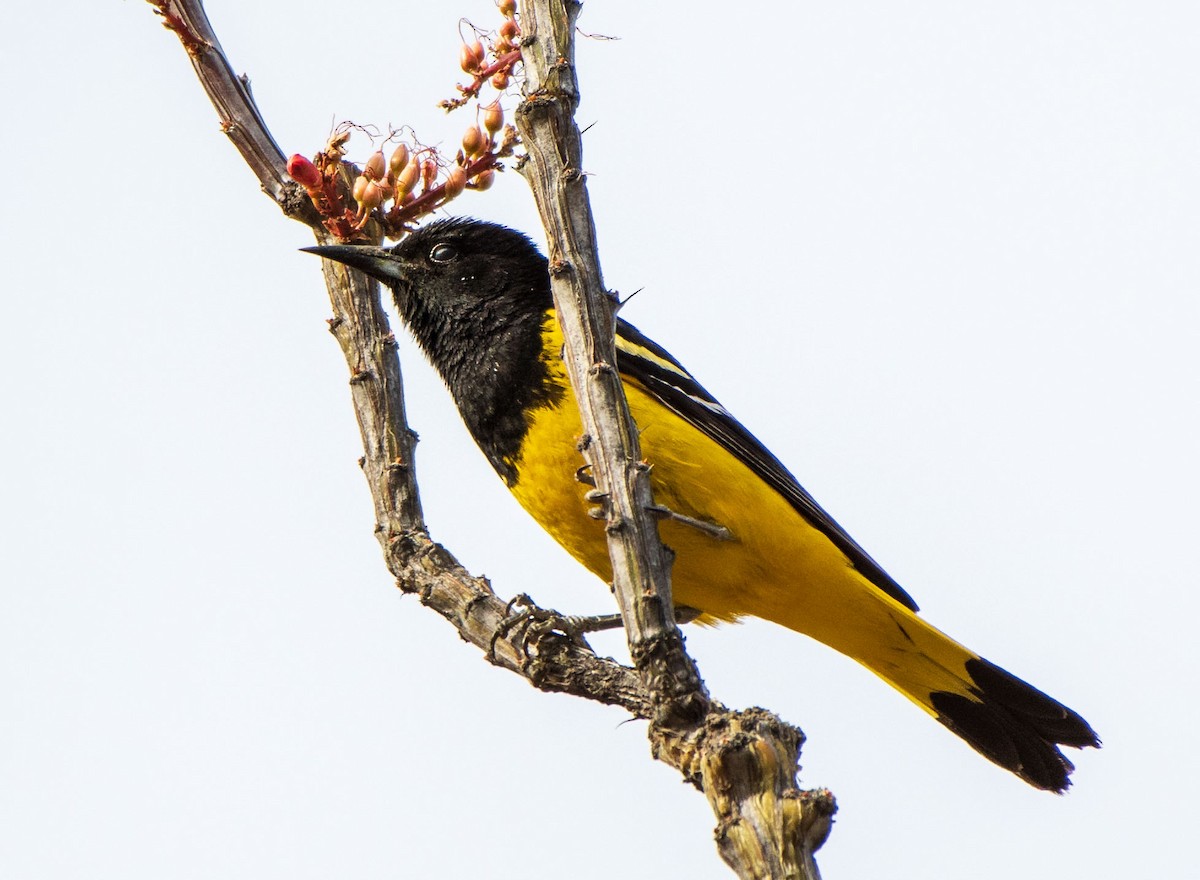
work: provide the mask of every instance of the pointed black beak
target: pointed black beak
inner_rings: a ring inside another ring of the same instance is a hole
[[[303,252],[315,254],[324,258],[342,263],[357,269],[387,285],[404,279],[403,264],[395,258],[389,249],[365,245],[328,245],[300,248]]]

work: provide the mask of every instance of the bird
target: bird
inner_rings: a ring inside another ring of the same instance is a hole
[[[916,602],[815,500],[777,458],[717,401],[667,350],[618,317],[615,338],[617,368],[639,436],[655,504],[672,512],[659,522],[660,538],[673,551],[672,592],[677,605],[698,611],[698,622],[713,624],[757,616],[808,636],[864,665],[988,759],[1037,788],[1062,794],[1075,767],[1059,747],[1100,747],[1099,737],[1078,713],[952,639],[919,616]],[[474,441],[521,506],[574,558],[606,582],[612,580],[604,524],[589,515],[588,481],[580,479],[582,423],[563,360],[564,341],[552,298],[547,260],[525,234],[504,226],[469,218],[445,218],[421,226],[390,248],[343,243],[302,249],[362,271],[391,289],[401,319],[447,386]]]

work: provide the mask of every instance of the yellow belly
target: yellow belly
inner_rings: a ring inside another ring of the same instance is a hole
[[[658,403],[638,382],[625,377],[626,397],[639,430],[643,457],[651,464],[650,479],[656,503],[684,516],[724,526],[732,536],[725,540],[688,524],[668,519],[660,523],[660,537],[674,552],[672,583],[674,602],[701,610],[707,623],[756,615],[813,637],[869,665],[882,675],[902,661],[886,645],[893,643],[899,654],[911,649],[895,642],[897,622],[909,627],[916,616],[869,582],[828,538],[799,514],[789,502],[720,444]],[[562,386],[566,395],[554,407],[535,410],[517,462],[518,480],[512,491],[522,505],[570,554],[605,581],[611,581],[611,569],[603,523],[587,516],[587,510],[596,505],[583,499],[589,488],[573,477],[583,461],[575,446],[583,428],[560,358],[560,339],[547,339],[546,361],[553,382]],[[961,662],[961,647],[943,659]]]

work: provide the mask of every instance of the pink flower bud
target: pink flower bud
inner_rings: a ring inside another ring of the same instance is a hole
[[[509,76],[507,72],[503,71],[499,71],[491,77],[491,83],[493,87],[499,90],[503,90],[507,88],[509,83]]]
[[[378,181],[367,180],[362,195],[356,199],[360,206],[362,212],[369,212],[380,206],[384,200],[384,193]],[[360,176],[360,179],[365,179]]]
[[[482,154],[489,140],[477,126],[471,126],[466,131],[462,139],[462,148],[464,153],[467,157],[472,158]]]
[[[500,27],[499,32],[502,37],[511,42],[515,40],[520,31],[519,27],[515,21],[509,18]]]
[[[310,160],[299,154],[295,154],[288,160],[287,169],[288,174],[308,191],[312,191],[321,187],[323,180],[321,172]]]
[[[367,161],[363,170],[363,174],[370,180],[374,181],[382,179],[386,172],[386,161],[383,152],[380,150],[373,153]]]
[[[504,113],[498,99],[483,109],[483,123],[489,134],[494,135],[504,126]],[[495,77],[493,77],[493,84],[495,81]]]
[[[401,143],[396,147],[389,160],[389,178],[394,184],[396,178],[402,172],[409,162],[409,149],[405,144]]]
[[[485,191],[490,188],[494,181],[495,177],[495,173],[494,169],[489,168],[477,175],[473,182],[474,188],[480,191]]]
[[[405,167],[397,176],[395,186],[398,192],[408,193],[414,189],[420,177],[421,173],[420,161],[416,157],[412,157]]]
[[[464,72],[473,74],[479,69],[483,62],[485,55],[483,47],[479,40],[475,40],[471,45],[464,42],[460,48],[460,66]]]
[[[466,184],[466,177],[464,169],[461,166],[455,165],[450,170],[444,185],[444,189],[447,200],[455,197],[461,194],[465,188]]]

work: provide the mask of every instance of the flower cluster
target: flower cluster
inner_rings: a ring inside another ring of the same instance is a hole
[[[514,67],[520,60],[519,40],[521,32],[516,18],[517,10],[516,0],[500,0],[498,6],[504,20],[494,38],[489,35],[483,35],[488,42],[487,47],[478,36],[470,42],[465,41],[460,48],[459,64],[462,70],[474,78],[466,85],[458,84],[459,98],[443,100],[439,105],[448,111],[457,109],[478,96],[485,83],[489,83],[500,92],[509,87]]]
[[[435,147],[400,142],[387,157],[381,148],[372,153],[348,188],[358,210],[348,207],[343,196],[349,181],[342,169],[358,170],[344,162],[345,146],[355,126],[345,123],[338,127],[325,149],[310,160],[296,153],[288,162],[288,173],[304,188],[330,232],[342,241],[402,237],[414,221],[449,202],[467,189],[486,190],[492,186],[497,170],[503,170],[500,160],[512,155],[518,139],[514,127],[506,124],[499,96],[488,105],[477,105],[477,122],[467,128],[454,161],[443,160]],[[474,78],[467,86],[457,85],[462,97],[440,104],[451,111],[473,100],[479,102],[479,92],[487,82],[502,93],[509,85],[516,65],[520,60],[520,28],[516,18],[516,0],[500,0],[498,6],[504,20],[497,33],[464,42],[460,51],[460,67]],[[373,219],[380,229],[367,229]]]

